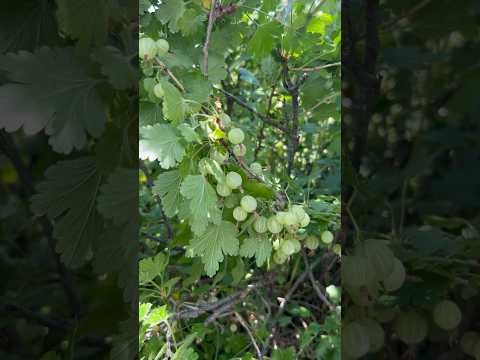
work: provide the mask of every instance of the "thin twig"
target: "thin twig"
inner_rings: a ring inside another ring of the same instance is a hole
[[[249,105],[244,101],[236,96],[223,89],[219,88],[215,88],[220,92],[234,100],[237,104],[249,111],[258,117],[264,122],[286,133],[290,130],[286,127],[279,124],[273,119],[267,115],[260,114],[258,111]]]
[[[335,310],[335,306],[331,303],[323,293],[317,284],[315,279],[307,257],[304,251],[302,251],[302,254],[304,261],[307,273],[311,283],[317,295],[320,299],[329,309],[331,311]]]
[[[203,66],[203,72],[206,77],[208,74],[208,63],[209,49],[208,51],[212,31],[215,20],[216,14],[215,15],[216,9],[216,0],[212,0],[211,5],[207,29],[206,39],[203,48],[204,61]]]
[[[263,356],[257,343],[248,325],[238,312],[234,312],[235,316],[244,329],[245,329],[251,340],[252,344],[254,347],[257,353],[259,359],[262,360],[263,358]]]
[[[155,58],[155,62],[157,63],[159,68],[167,73],[167,74],[172,80],[180,91],[185,92],[185,88],[184,87],[181,83],[170,70],[164,63],[159,60],[160,59]]]
[[[313,67],[295,68],[290,68],[290,71],[299,72],[312,72],[319,71],[323,69],[331,68],[332,67],[336,67],[341,65],[341,62],[337,62],[335,63],[321,65]]]

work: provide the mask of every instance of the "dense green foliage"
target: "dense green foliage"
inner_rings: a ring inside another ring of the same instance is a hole
[[[477,33],[480,16],[478,2],[466,0],[455,4],[445,1],[345,1],[342,9],[344,44],[342,60],[344,79],[343,143],[344,167],[342,197],[345,203],[343,223],[346,246],[342,260],[343,282],[344,335],[352,341],[344,343],[344,358],[384,358],[453,359],[480,358],[479,315],[479,224],[480,142],[479,109],[475,89],[478,84],[478,56],[480,49]],[[370,335],[365,339],[353,336],[359,324]]]
[[[135,333],[137,321],[137,257],[138,249],[137,224],[138,181],[137,168],[138,94],[136,7],[127,7],[123,1],[20,0],[13,2],[2,2],[0,6],[0,214],[0,315],[0,359],[133,359],[137,353]]]
[[[340,22],[338,1],[260,1],[222,2],[169,0],[160,3],[144,0],[140,9],[140,54],[143,77],[140,83],[140,136],[139,155],[142,162],[140,197],[142,256],[140,263],[140,358],[145,359],[339,359],[339,308],[338,246],[331,235],[339,229],[340,198],[340,124],[339,113],[340,71]]]

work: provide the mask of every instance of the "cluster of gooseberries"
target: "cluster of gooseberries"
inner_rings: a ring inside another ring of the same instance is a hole
[[[424,341],[429,333],[429,321],[423,312],[416,309],[394,309],[387,311],[375,308],[373,301],[383,293],[390,293],[399,290],[405,282],[406,272],[402,262],[394,256],[388,245],[382,240],[369,239],[356,245],[351,254],[344,256],[342,260],[342,282],[355,305],[349,307],[346,317],[347,321],[342,332],[342,337],[345,346],[343,350],[346,357],[354,359],[359,358],[369,353],[375,353],[383,347],[385,335],[383,328],[380,324],[392,322],[392,330],[397,339],[408,345],[414,345]],[[436,304],[431,312],[431,317],[436,328],[447,332],[456,329],[461,322],[462,314],[456,303],[450,300],[442,300]],[[474,351],[473,345],[468,345],[469,351]],[[480,341],[477,349],[480,351]]]
[[[168,53],[170,47],[168,42],[164,39],[160,39],[156,41],[148,37],[144,37],[139,40],[139,56],[143,61],[150,62],[158,56],[162,56]],[[152,94],[157,98],[164,98],[164,91],[161,84],[157,82],[154,78],[146,77],[143,82],[145,90],[150,94]]]
[[[310,224],[310,217],[302,205],[296,204],[292,205],[285,211],[267,210],[268,206],[262,207],[261,201],[248,194],[244,194],[242,187],[243,179],[237,171],[229,171],[225,176],[223,181],[218,181],[216,185],[216,193],[224,199],[225,206],[233,209],[233,218],[240,224],[248,221],[256,235],[271,235],[275,252],[272,259],[278,264],[282,264],[291,256],[301,250],[301,241],[303,241],[304,247],[310,250],[314,250],[318,248],[320,241],[318,237],[313,235],[298,234]],[[244,144],[245,135],[242,129],[232,126],[230,117],[223,113],[216,117],[218,124],[222,130],[226,131],[228,142],[233,154],[240,159],[245,155],[247,150]],[[210,159],[221,165],[226,164],[229,159],[229,152],[213,148],[210,154]],[[261,163],[253,162],[248,167],[248,172],[259,178],[263,177],[263,169]],[[332,244],[334,237],[328,229],[321,234],[321,241],[326,244]],[[200,172],[205,174],[211,171],[206,165],[206,161],[203,159],[199,161]]]

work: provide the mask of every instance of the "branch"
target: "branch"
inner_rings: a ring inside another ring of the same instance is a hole
[[[340,66],[341,64],[341,62],[338,62],[334,63],[322,65],[321,65],[313,67],[295,68],[290,68],[290,71],[299,72],[313,72],[318,71],[329,68],[334,67]]]
[[[279,124],[273,119],[267,115],[260,114],[260,113],[241,99],[234,95],[220,88],[215,88],[219,91],[228,97],[232,99],[239,105],[252,113],[258,117],[264,122],[286,133],[290,130],[286,127]]]
[[[257,343],[253,335],[248,326],[248,325],[238,312],[234,312],[235,316],[244,329],[246,330],[257,353],[259,360],[263,360],[263,356]]]
[[[215,15],[216,8],[216,4],[217,0],[212,0],[210,6],[210,11],[207,29],[207,31],[205,43],[203,49],[204,61],[203,68],[203,72],[206,77],[208,74],[208,58],[209,54],[208,50],[211,37],[211,35],[216,14]]]
[[[320,288],[319,288],[313,275],[313,272],[311,268],[307,257],[304,251],[302,251],[302,254],[304,261],[307,273],[311,283],[317,295],[324,304],[328,307],[330,311],[334,311],[336,307],[332,304],[330,302],[327,298],[322,292]]]
[[[154,58],[155,62],[157,63],[159,68],[167,73],[167,74],[172,80],[178,88],[180,90],[184,93],[185,92],[185,88],[184,87],[181,83],[174,75],[164,63],[159,60],[160,59]]]

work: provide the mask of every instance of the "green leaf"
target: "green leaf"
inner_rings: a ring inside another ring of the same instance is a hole
[[[28,135],[35,134],[43,130],[50,136],[49,142],[55,151],[68,154],[75,148],[82,149],[87,141],[87,133],[98,138],[103,132],[106,119],[104,106],[95,88],[98,81],[88,75],[83,65],[75,58],[73,48],[52,49],[43,47],[39,49],[34,53],[22,52],[15,54],[9,54],[0,58],[0,69],[5,71],[9,80],[16,83],[0,86],[0,110],[3,114],[0,120],[0,127],[11,133],[23,127],[24,132]]]
[[[165,79],[162,79],[160,82],[164,91],[163,106],[163,113],[164,117],[174,123],[182,122],[185,118],[185,107],[184,100],[181,94],[177,88]]]
[[[61,29],[75,39],[79,40],[80,46],[87,47],[98,45],[102,45],[105,41],[107,37],[108,17],[108,2],[95,0],[56,0],[58,8],[57,13],[58,21]]]
[[[208,60],[208,80],[215,84],[220,82],[226,78],[228,74],[226,68],[225,62],[223,56],[215,53],[210,53]],[[199,61],[201,67],[203,69],[204,59],[202,54]]]
[[[142,322],[145,318],[149,312],[152,306],[152,304],[150,303],[140,303],[139,306],[139,321]]]
[[[142,127],[149,125],[154,125],[163,121],[162,109],[159,104],[151,103],[150,102],[140,101],[139,106],[139,118],[140,116],[139,126]]]
[[[137,214],[136,208],[138,201],[137,188],[138,190],[138,172],[135,170],[122,168],[118,168],[109,176],[106,183],[101,188],[97,207],[99,212],[106,218],[112,220],[114,224],[119,225],[133,220]]]
[[[151,281],[164,272],[169,260],[167,258],[163,253],[158,253],[156,256],[148,258],[142,259],[139,264],[139,283],[142,285],[147,283]]]
[[[20,50],[26,50],[31,51],[41,46],[52,46],[58,44],[60,38],[58,34],[57,24],[57,20],[55,16],[55,9],[56,5],[50,1],[17,0],[13,2],[7,1],[0,2],[0,54],[4,54],[8,52],[14,52]]]
[[[314,17],[307,27],[307,31],[313,33],[325,34],[325,27],[333,23],[333,17],[329,14],[321,12],[319,14]]]
[[[222,183],[226,181],[224,172],[223,171],[220,165],[214,160],[209,158],[205,158],[205,168],[209,174],[212,174],[218,183]]]
[[[184,147],[180,144],[179,139],[172,126],[165,124],[156,124],[158,125],[148,126],[140,128],[140,132],[141,138],[139,142],[139,155],[141,159],[145,160],[147,159],[151,161],[158,160],[162,168],[167,169],[174,167],[183,159],[185,152]]]
[[[189,175],[183,182],[181,186],[181,194],[185,197],[190,200],[190,217],[189,219],[192,230],[196,235],[200,235],[204,233],[209,223],[220,224],[221,220],[221,212],[218,206],[216,192],[204,176],[200,175]]]
[[[133,359],[137,356],[138,352],[138,320],[136,314],[132,314],[127,320],[120,323],[119,328],[119,332],[113,337],[112,342],[110,354],[110,359],[121,360],[128,360]]]
[[[46,215],[50,221],[54,221],[54,236],[57,240],[56,250],[61,254],[62,261],[69,267],[76,268],[84,264],[88,255],[100,232],[100,220],[95,206],[99,190],[101,178],[96,169],[94,158],[89,157],[68,161],[61,161],[47,169],[45,175],[46,179],[36,187],[37,193],[31,197],[31,209],[38,216]]]
[[[150,312],[146,317],[144,323],[148,325],[156,325],[162,322],[167,320],[169,315],[168,312],[167,307],[164,305],[151,310]]]
[[[139,249],[137,218],[136,214],[127,225],[122,227],[114,226],[109,226],[101,237],[94,250],[95,257],[93,263],[93,269],[97,274],[102,275],[108,273],[117,275],[117,282],[120,288],[123,289],[123,294],[125,301],[133,303],[137,301],[138,280],[137,267],[137,258]]]
[[[281,33],[282,27],[280,23],[276,21],[273,21],[266,24],[260,25],[252,38],[249,43],[248,47],[248,51],[254,56],[260,59],[270,54],[274,47],[278,37]]]
[[[243,188],[248,194],[258,198],[262,198],[270,200],[275,198],[275,193],[271,188],[264,184],[258,181],[253,180],[249,180],[244,182],[242,186]]]
[[[156,10],[156,15],[159,21],[164,25],[168,23],[169,29],[172,33],[176,33],[179,30],[178,23],[181,18],[185,12],[185,5],[183,0],[166,0],[160,4],[157,11]]]
[[[121,53],[119,49],[111,46],[107,46],[96,50],[92,56],[95,61],[101,64],[101,71],[107,77],[114,88],[119,90],[123,90],[136,87],[139,79],[139,73],[131,66],[129,57],[128,57]]]
[[[276,349],[273,351],[271,359],[274,360],[294,360],[295,358],[295,349],[292,347],[290,347],[286,349]]]
[[[182,17],[179,19],[178,24],[183,36],[189,36],[195,34],[203,24],[206,18],[206,16],[202,14],[199,14],[196,10],[192,9],[187,9]]]
[[[244,240],[240,249],[240,255],[248,258],[255,257],[257,266],[261,267],[270,256],[272,251],[272,243],[267,237],[262,236],[258,238],[250,237]]]
[[[194,254],[202,257],[202,261],[205,266],[205,270],[208,276],[213,277],[219,269],[219,264],[224,260],[224,254],[232,255],[233,256],[238,254],[239,242],[235,225],[227,221],[222,221],[218,224],[211,224],[204,233],[203,235],[194,237],[191,242],[191,244]]]
[[[166,216],[171,217],[175,215],[178,210],[179,205],[181,197],[180,196],[180,188],[182,180],[181,173],[177,170],[172,170],[174,171],[165,172],[159,175],[154,182],[154,186],[152,188],[152,193],[160,195],[163,210]]]
[[[195,129],[184,123],[182,123],[177,127],[184,138],[187,142],[193,142],[200,143],[201,141],[200,137],[195,131]]]

